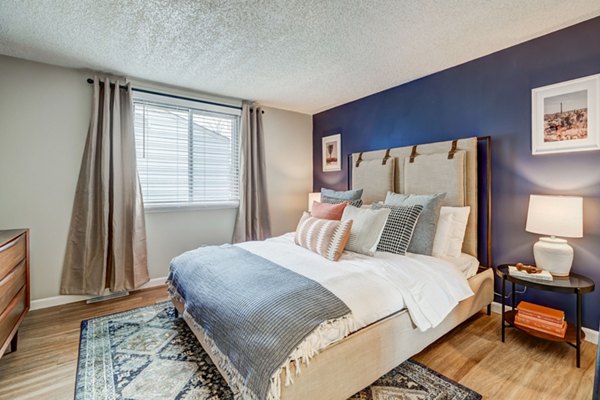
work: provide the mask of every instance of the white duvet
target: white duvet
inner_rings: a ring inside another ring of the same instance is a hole
[[[433,257],[410,254],[403,256],[378,251],[373,257],[346,251],[337,262],[333,262],[294,243],[294,232],[263,241],[247,242],[236,245],[242,248],[321,284],[345,303],[351,311],[350,315],[322,324],[299,344],[279,370],[271,378],[268,400],[279,400],[281,391],[281,374],[285,371],[285,386],[294,383],[290,366],[295,365],[295,374],[301,374],[301,364],[308,365],[310,359],[323,349],[366,326],[406,308],[417,327],[423,332],[440,324],[460,301],[474,295],[461,269],[447,261]],[[238,384],[243,387],[241,379]],[[225,358],[221,358],[226,366]]]
[[[406,308],[414,323],[422,332],[439,325],[459,302],[474,295],[463,273],[450,262],[428,256],[410,254],[403,256],[382,252],[378,252],[372,257],[346,251],[336,263],[294,244],[294,233],[262,241],[239,243],[238,246],[319,283],[333,293],[346,304],[352,313],[352,332]]]

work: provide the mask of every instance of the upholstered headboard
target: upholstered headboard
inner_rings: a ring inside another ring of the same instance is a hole
[[[444,205],[453,206],[471,206],[471,211],[467,225],[463,247],[463,251],[476,257],[482,256],[478,249],[478,137],[464,139],[379,150],[352,154],[351,171],[349,178],[353,188],[370,181],[371,187],[368,197],[370,201],[383,201],[385,196],[384,186],[398,193],[431,194],[443,192],[447,193]],[[393,184],[386,179],[376,178],[377,174],[381,174],[382,165],[393,165],[394,171]],[[383,182],[375,188],[373,182]],[[379,164],[372,160],[380,160]],[[360,174],[354,173],[360,170]]]

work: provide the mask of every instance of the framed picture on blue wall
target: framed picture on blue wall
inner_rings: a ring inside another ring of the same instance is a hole
[[[335,135],[327,136],[322,138],[322,158],[323,172],[332,171],[341,171],[341,134],[337,134]]]
[[[600,104],[600,74],[532,89],[532,155],[543,154],[595,150],[600,150],[600,128],[599,124]]]

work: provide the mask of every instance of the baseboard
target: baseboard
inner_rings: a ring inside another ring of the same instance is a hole
[[[599,336],[599,332],[595,330],[584,327],[582,329],[585,333],[586,336],[585,339],[587,341],[597,345],[598,343]]]
[[[61,295],[41,299],[33,300],[31,302],[30,310],[37,310],[51,307],[61,305],[72,303],[89,299],[98,296],[74,295]],[[139,290],[159,286],[165,284],[167,277],[157,277],[159,278],[154,278],[136,290]]]
[[[502,306],[501,303],[495,302],[496,301],[492,302],[491,307],[492,312],[499,314],[501,314],[501,310]],[[506,308],[508,310],[512,310],[512,307],[507,305]]]
[[[599,332],[595,330],[589,328],[583,327],[582,329],[585,333],[585,340],[589,342],[597,345],[598,344]],[[491,307],[491,308],[494,313],[501,314],[501,310],[502,306],[501,303],[496,302],[492,302]],[[508,310],[512,310],[512,307],[508,306],[506,306],[507,311]]]

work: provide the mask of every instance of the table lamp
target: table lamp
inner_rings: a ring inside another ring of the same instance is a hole
[[[573,262],[573,249],[566,240],[558,237],[578,238],[582,236],[583,213],[582,209],[583,197],[565,196],[530,195],[526,227],[526,231],[551,236],[540,238],[533,247],[535,262],[537,266],[549,272],[555,276],[568,276]]]
[[[308,211],[311,212],[312,210],[312,205],[314,201],[320,202],[321,198],[321,193],[319,192],[315,192],[313,193],[309,193],[308,196]]]

